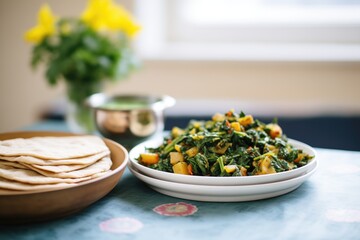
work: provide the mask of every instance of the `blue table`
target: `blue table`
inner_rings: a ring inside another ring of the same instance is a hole
[[[80,212],[65,218],[41,223],[12,226],[0,226],[0,240],[11,239],[150,239],[299,239],[360,239],[360,152],[324,149],[317,149],[320,166],[315,174],[295,191],[279,197],[251,202],[225,203],[212,203],[184,200],[163,195],[151,189],[136,178],[127,170],[119,183],[107,196]],[[186,216],[168,216],[157,213],[155,208],[164,204],[171,204],[172,209],[178,209],[180,214],[185,207],[193,212],[188,211]],[[68,130],[63,122],[44,122],[39,124],[31,126],[28,130]]]

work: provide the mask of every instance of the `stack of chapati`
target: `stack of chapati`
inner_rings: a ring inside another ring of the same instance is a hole
[[[75,185],[80,182],[101,176],[110,170],[112,163],[110,156],[110,151],[101,138],[94,136],[66,136],[64,137],[47,137],[19,138],[0,141],[0,189],[23,190],[29,190],[50,189]]]

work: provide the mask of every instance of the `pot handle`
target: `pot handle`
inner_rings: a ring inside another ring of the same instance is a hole
[[[175,105],[176,101],[173,97],[166,95],[165,94],[162,98],[162,104],[164,109],[171,107]]]

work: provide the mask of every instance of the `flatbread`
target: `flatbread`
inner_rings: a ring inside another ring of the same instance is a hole
[[[88,166],[92,164],[71,164],[67,165],[56,165],[52,166],[34,165],[30,165],[33,167],[37,169],[45,171],[54,173],[69,172],[74,171],[88,167]],[[24,167],[29,164],[23,163],[22,164]]]
[[[49,189],[53,190],[54,189],[63,188],[71,186],[76,186],[76,184],[72,183],[59,183],[53,184],[35,185],[29,184],[8,180],[4,178],[0,177],[0,188],[4,189],[13,190],[23,191],[36,190],[45,190]]]
[[[3,165],[16,168],[23,169],[27,169],[29,168],[21,164],[16,162],[12,162],[1,160],[0,159],[0,164]]]
[[[83,157],[92,155],[109,150],[101,138],[96,136],[66,136],[64,137],[36,137],[24,139],[25,138],[19,138],[0,141],[0,156],[22,156],[22,155],[35,157],[48,160],[53,159],[69,159]]]
[[[111,172],[112,162],[110,158],[110,151],[101,138],[96,136],[72,136],[68,137],[37,137],[25,139],[21,138],[0,141],[0,189],[7,189],[20,191],[54,189],[75,186],[84,181],[100,177]]]
[[[75,183],[80,182],[91,179],[91,177],[73,178],[57,178],[44,176],[32,170],[16,168],[0,164],[0,177],[19,182],[31,184],[43,184],[64,183]]]
[[[106,150],[96,154],[88,156],[75,158],[65,159],[47,160],[39,158],[32,156],[0,156],[0,159],[13,162],[17,162],[29,164],[33,165],[38,168],[48,171],[52,171],[53,168],[44,169],[44,168],[38,166],[38,165],[45,166],[71,165],[82,165],[85,167],[89,165],[110,154],[110,150]]]
[[[68,172],[60,172],[56,173],[42,170],[28,164],[22,164],[30,169],[31,169],[44,176],[55,178],[70,178],[79,179],[90,176],[92,175],[110,170],[112,163],[111,159],[109,157],[105,157],[95,163],[79,170]]]

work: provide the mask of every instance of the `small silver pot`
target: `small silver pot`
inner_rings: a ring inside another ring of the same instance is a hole
[[[137,144],[163,132],[164,128],[164,110],[169,107],[173,106],[175,103],[175,99],[169,96],[163,96],[159,97],[153,96],[129,95],[124,95],[108,96],[101,93],[90,96],[85,103],[94,110],[94,114],[95,124],[99,132],[105,137],[118,142],[128,148],[134,147]]]

